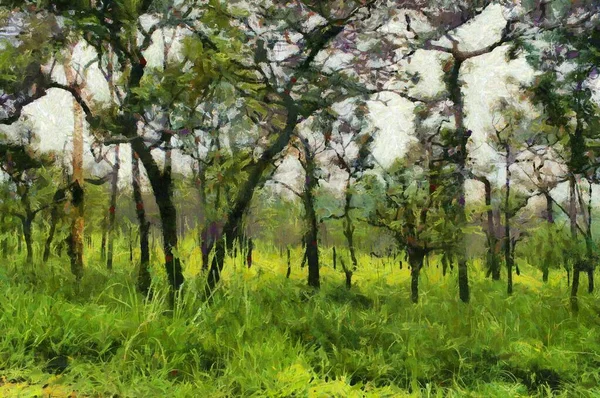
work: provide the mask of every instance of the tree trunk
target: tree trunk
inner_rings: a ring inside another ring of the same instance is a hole
[[[587,208],[588,218],[587,222],[586,237],[587,266],[588,282],[588,293],[593,293],[594,289],[594,278],[595,262],[593,248],[592,220],[592,191],[593,187],[591,182],[589,182],[589,196]]]
[[[570,301],[571,305],[571,310],[576,313],[579,309],[578,304],[578,300],[577,295],[579,286],[580,274],[580,266],[579,262],[575,262],[573,269],[573,273],[571,293]]]
[[[69,245],[68,249],[71,265],[71,271],[75,277],[77,282],[79,283],[83,275],[83,234],[84,228],[83,207],[84,193],[82,188],[79,183],[79,180],[75,180],[71,187],[71,192],[72,196],[71,205],[72,218],[71,229],[69,237]]]
[[[52,242],[53,241],[56,229],[56,225],[58,221],[58,209],[54,206],[51,211],[50,226],[49,232],[45,242],[43,256],[43,262],[45,263],[48,261],[50,254]]]
[[[284,99],[285,104],[288,111],[286,125],[277,137],[274,143],[263,152],[261,156],[249,169],[248,176],[238,191],[232,206],[228,212],[222,234],[216,245],[216,252],[211,263],[211,268],[208,275],[206,285],[206,294],[208,298],[211,294],[213,289],[220,280],[220,275],[224,265],[224,261],[225,241],[228,245],[232,245],[240,232],[240,225],[243,217],[252,199],[255,189],[260,183],[264,172],[271,164],[273,158],[286,148],[298,123],[298,110],[292,99],[288,97]],[[220,250],[224,251],[222,256],[216,256]]]
[[[289,278],[291,274],[291,260],[290,249],[291,248],[287,247],[287,268],[286,279],[290,279]]]
[[[101,260],[103,263],[106,259],[106,255],[107,229],[107,223],[108,217],[106,214],[103,218],[101,226],[102,231],[101,232],[101,243],[100,254]]]
[[[317,185],[317,180],[315,177],[316,164],[313,155],[308,147],[308,143],[304,143],[305,165],[305,180],[303,196],[305,215],[305,227],[306,257],[308,265],[308,285],[315,288],[320,288],[319,262],[318,245],[318,225],[317,218],[314,206],[314,190]]]
[[[149,245],[149,236],[150,224],[146,219],[145,209],[143,199],[141,188],[141,182],[138,155],[132,150],[132,183],[134,199],[136,206],[136,215],[138,220],[140,243],[140,262],[138,276],[137,286],[140,292],[146,295],[150,289],[151,281],[151,277],[149,269],[150,258]]]
[[[419,294],[419,290],[418,288],[420,272],[424,262],[425,252],[421,249],[412,247],[408,247],[409,263],[411,267],[411,301],[414,303],[418,303]]]
[[[22,240],[23,242],[22,235],[22,224],[21,226],[21,231],[20,231],[16,233],[17,245],[17,253],[20,254],[22,253]]]
[[[28,214],[22,218],[23,236],[25,241],[26,247],[26,264],[33,266],[33,257],[32,234],[32,228],[33,214]]]
[[[350,290],[352,286],[352,281],[353,271],[347,267],[343,259],[344,258],[340,258],[340,263],[344,272],[345,276],[345,285],[348,290]]]
[[[56,229],[56,226],[59,221],[59,211],[61,202],[65,199],[65,189],[58,189],[54,195],[50,218],[50,229],[44,247],[43,257],[43,261],[45,264],[48,260],[50,255],[51,247],[54,237]]]
[[[112,271],[113,265],[114,245],[114,241],[116,210],[118,187],[118,174],[120,167],[119,151],[120,149],[119,145],[116,145],[115,150],[115,161],[112,168],[111,181],[111,192],[108,219],[108,238],[107,263],[107,269]]]
[[[496,234],[494,222],[494,216],[492,206],[492,190],[490,181],[486,178],[479,179],[484,183],[485,198],[485,202],[487,209],[487,224],[486,233],[488,250],[487,257],[488,273],[492,278],[494,280],[500,280],[500,262],[498,258],[498,254],[496,250],[497,244]]]
[[[72,177],[71,190],[72,197],[71,202],[71,228],[69,241],[70,245],[69,251],[71,263],[71,271],[79,284],[83,274],[84,265],[83,262],[84,238],[84,191],[83,186],[84,182],[83,167],[83,140],[84,118],[83,110],[75,98],[73,101],[74,125],[72,143],[73,141],[72,165],[73,173]],[[68,84],[75,84],[77,80],[73,70],[70,65],[70,55],[65,64],[65,72]]]
[[[162,226],[163,242],[163,247],[165,259],[165,267],[172,293],[171,299],[173,299],[175,294],[180,288],[184,281],[180,259],[174,257],[173,251],[177,246],[178,242],[177,235],[177,216],[175,207],[173,203],[173,185],[170,171],[165,170],[165,173],[161,173],[149,149],[145,144],[142,139],[138,138],[131,141],[132,148],[137,154],[145,168],[152,188],[159,211]]]
[[[504,237],[505,241],[504,243],[505,261],[507,269],[507,292],[509,296],[513,293],[513,280],[512,276],[513,260],[511,248],[511,231],[510,222],[511,218],[510,205],[510,180],[511,176],[510,171],[510,163],[509,159],[510,155],[510,148],[508,144],[505,145],[506,153],[505,159],[506,163],[505,171],[506,175],[505,188],[505,207],[504,212],[505,224]]]
[[[469,136],[464,124],[464,118],[463,99],[460,82],[460,70],[464,60],[453,53],[454,59],[454,64],[446,81],[450,99],[453,103],[454,118],[455,120],[458,149],[455,160],[456,168],[456,182],[458,202],[456,220],[459,225],[466,225],[465,200],[465,173],[467,154],[467,143]],[[462,302],[469,302],[470,296],[468,278],[467,255],[466,251],[467,247],[466,238],[464,232],[459,227],[457,238],[459,242],[458,261],[458,274],[459,296]]]
[[[248,269],[250,269],[252,265],[253,261],[252,254],[254,246],[252,239],[251,238],[248,240],[247,247],[247,254],[246,261]]]
[[[133,249],[134,239],[133,234],[132,227],[130,224],[128,227],[128,232],[129,252],[129,262],[132,263],[133,263]]]
[[[332,258],[333,262],[333,269],[336,270],[337,264],[337,262],[336,249],[334,245],[333,250]]]
[[[346,195],[344,211],[344,234],[346,238],[348,247],[350,253],[352,264],[353,270],[357,270],[358,264],[356,254],[355,252],[354,241],[353,242],[355,228],[352,221],[352,218],[350,217],[351,201],[352,196],[346,189]]]
[[[573,242],[576,242],[577,236],[577,230],[576,185],[575,175],[570,174],[569,179],[569,189],[570,193],[569,198],[569,209],[570,229]],[[578,312],[578,302],[577,295],[579,286],[580,272],[580,260],[575,260],[573,267],[573,275],[571,289],[571,295],[570,299],[572,312]]]
[[[546,207],[544,215],[548,224],[551,225],[554,223],[553,210],[553,201],[551,196],[548,192],[544,192],[544,196],[546,200]],[[550,262],[551,258],[546,254],[545,263],[542,268],[543,276],[542,275],[544,283],[548,282],[549,278]],[[554,244],[551,241],[550,244]]]
[[[443,276],[446,276],[448,267],[449,260],[447,255],[444,251],[444,253],[442,256],[442,268]]]

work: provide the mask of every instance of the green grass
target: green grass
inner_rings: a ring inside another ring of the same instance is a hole
[[[456,272],[444,278],[434,262],[422,273],[420,303],[414,306],[409,299],[409,272],[361,257],[361,267],[355,276],[356,285],[349,293],[343,286],[343,275],[328,265],[329,253],[324,249],[323,288],[316,294],[305,288],[305,270],[298,269],[300,250],[294,251],[292,279],[285,280],[286,262],[275,253],[258,250],[251,271],[229,259],[223,281],[209,306],[200,299],[205,276],[198,274],[199,255],[190,242],[182,245],[188,280],[174,311],[168,311],[162,269],[156,268],[154,282],[157,294],[149,302],[135,291],[133,278],[136,271],[122,251],[111,274],[93,257],[89,260],[80,290],[75,290],[66,259],[53,259],[46,267],[23,265],[16,259],[7,260],[0,271],[0,396],[67,396],[74,390],[75,396],[172,397],[266,396],[271,397],[423,396],[427,397],[600,396],[600,309],[597,294],[581,293],[580,313],[574,317],[568,310],[567,287],[562,274],[555,272],[547,285],[542,284],[540,272],[524,264],[521,276],[515,276],[515,294],[507,298],[504,284],[484,279],[478,263],[470,264],[472,300],[468,306],[458,301]],[[47,373],[47,362],[57,356],[69,357],[69,365],[61,376]]]

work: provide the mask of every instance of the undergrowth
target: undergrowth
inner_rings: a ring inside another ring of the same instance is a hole
[[[155,269],[152,298],[144,297],[135,291],[135,268],[122,260],[111,274],[96,260],[89,262],[81,286],[75,286],[64,259],[54,259],[45,266],[16,265],[15,259],[0,268],[0,396],[65,396],[75,391],[77,396],[157,397],[304,396],[374,397],[411,396],[443,397],[520,396],[600,396],[600,321],[597,295],[581,294],[581,311],[576,317],[568,311],[567,288],[564,277],[556,272],[548,283],[542,285],[540,272],[524,265],[515,280],[515,293],[507,298],[504,283],[485,279],[477,262],[470,264],[472,299],[467,306],[458,300],[455,272],[443,277],[434,260],[422,273],[419,305],[409,301],[409,271],[382,261],[370,263],[368,257],[361,258],[361,267],[355,274],[355,286],[348,292],[343,286],[343,275],[325,263],[322,272],[322,289],[315,293],[305,286],[304,271],[295,265],[290,279],[285,279],[286,264],[277,254],[258,250],[252,269],[247,270],[239,260],[229,260],[223,281],[209,303],[201,300],[204,275],[190,265],[195,252],[189,251],[184,288],[172,312],[169,308],[161,269]]]

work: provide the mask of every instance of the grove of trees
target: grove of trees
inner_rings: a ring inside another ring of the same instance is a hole
[[[395,286],[415,304],[434,293],[420,289],[426,267],[441,265],[451,293],[467,308],[473,304],[480,274],[503,286],[506,296],[518,295],[516,275],[538,268],[546,285],[554,276],[564,283],[572,314],[580,312],[581,273],[592,295],[598,253],[594,219],[600,175],[600,3],[592,0],[454,0],[361,0],[329,1],[295,0],[79,0],[75,1],[9,0],[0,4],[0,255],[19,269],[42,273],[48,263],[69,264],[74,290],[84,291],[86,274],[98,251],[108,273],[121,266],[133,270],[136,289],[149,301],[163,285],[168,287],[168,307],[175,312],[188,286],[198,286],[202,302],[211,303],[234,286],[224,283],[224,275],[244,269],[267,268],[267,252],[284,265],[288,276],[301,273],[313,295],[324,283],[323,269],[333,268],[341,289],[357,290],[356,272],[375,273],[375,264],[410,270],[410,286]]]

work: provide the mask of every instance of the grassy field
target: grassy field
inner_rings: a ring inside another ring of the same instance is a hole
[[[187,280],[180,302],[169,312],[159,270],[154,282],[158,293],[148,302],[134,290],[134,270],[124,250],[118,254],[116,268],[111,274],[91,255],[80,289],[75,289],[66,260],[54,259],[44,267],[20,263],[18,259],[8,259],[0,270],[0,397],[67,396],[90,397],[228,397],[232,396],[309,397],[435,397],[600,396],[600,308],[597,294],[581,294],[581,311],[576,317],[569,313],[565,275],[555,270],[548,285],[541,284],[541,272],[524,265],[515,280],[515,295],[506,297],[504,282],[496,283],[485,279],[477,263],[471,264],[472,301],[468,306],[458,301],[456,271],[443,278],[434,260],[422,273],[420,304],[412,305],[409,299],[409,271],[364,257],[350,293],[343,286],[343,275],[328,265],[328,251],[323,250],[322,291],[313,294],[305,286],[305,271],[298,268],[300,253],[294,251],[292,279],[285,280],[286,263],[278,254],[257,250],[251,271],[229,259],[223,281],[211,304],[202,303],[199,294],[205,277],[198,275],[199,252],[190,245],[184,247]]]

